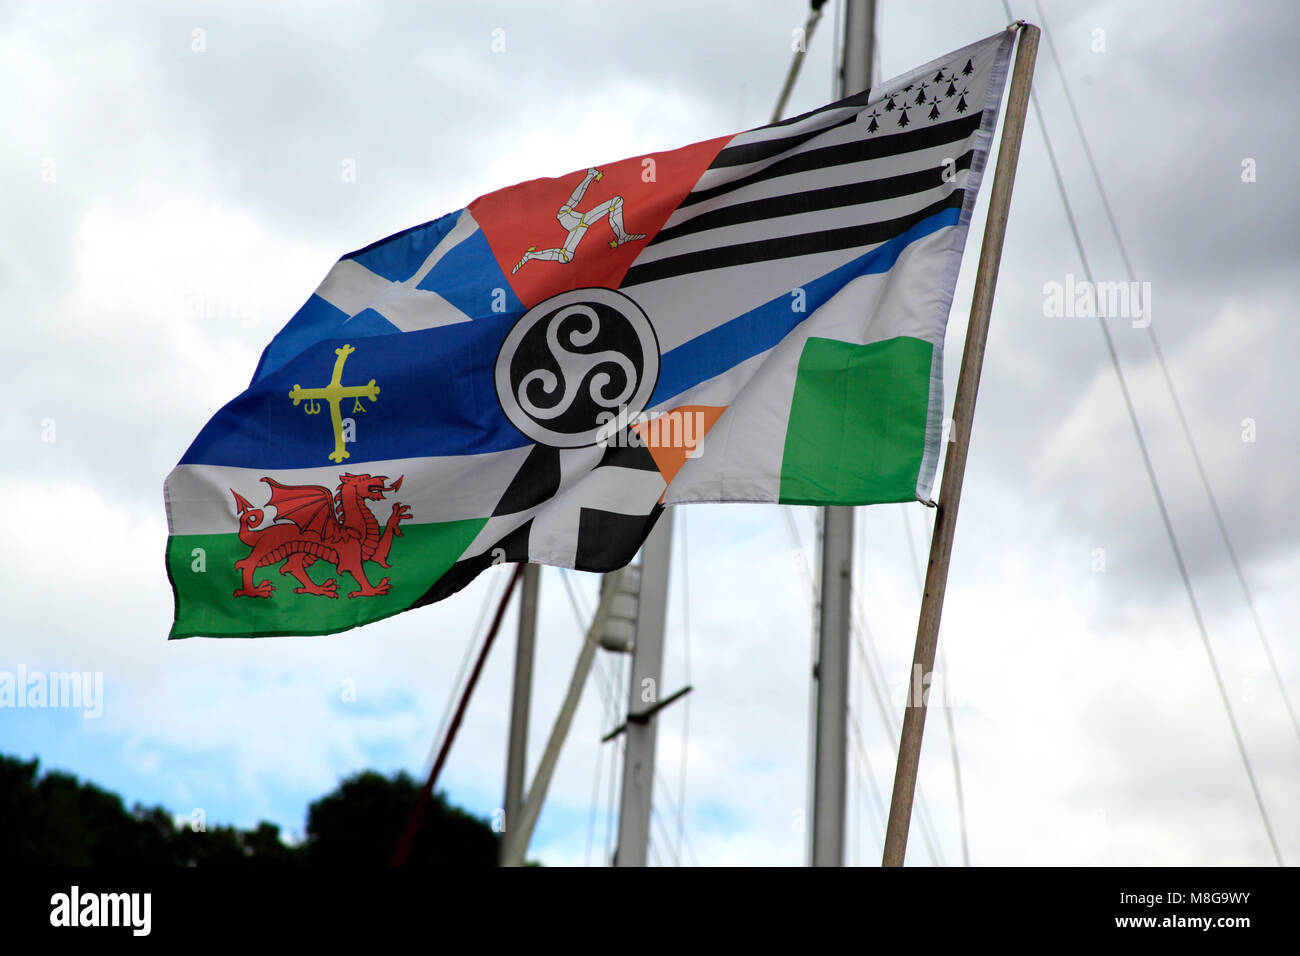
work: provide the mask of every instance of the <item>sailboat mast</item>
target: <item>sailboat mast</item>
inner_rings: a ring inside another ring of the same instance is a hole
[[[506,828],[513,826],[523,805],[534,652],[541,566],[532,563],[525,565],[521,590],[508,745],[504,804]],[[509,842],[503,838],[500,845],[501,863],[506,863]]]
[[[659,703],[671,554],[673,510],[670,506],[662,514],[642,548],[637,616],[629,682],[625,752],[615,866],[645,866],[648,852],[654,779],[657,721],[653,715],[641,720],[635,719]]]
[[[823,508],[819,640],[814,679],[816,686],[816,731],[813,776],[812,866],[842,866],[844,861],[846,792],[847,784],[848,700],[851,632],[852,566],[854,512],[852,507],[836,506]],[[843,55],[839,91],[841,98],[865,90],[870,86],[874,49],[875,0],[845,0]]]

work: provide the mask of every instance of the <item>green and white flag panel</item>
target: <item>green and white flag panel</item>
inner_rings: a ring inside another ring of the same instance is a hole
[[[942,355],[944,322],[953,293],[931,277],[952,253],[958,227],[954,224],[909,243],[888,272],[854,278],[767,354],[707,435],[706,452],[685,462],[669,486],[664,502],[742,501],[855,505],[928,499],[934,477],[942,431]],[[728,382],[715,380],[691,395],[696,404],[709,405],[712,392],[725,390]]]

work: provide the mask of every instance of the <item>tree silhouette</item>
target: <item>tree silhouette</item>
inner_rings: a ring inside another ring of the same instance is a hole
[[[390,778],[368,771],[346,779],[333,791],[312,803],[308,809],[306,842],[298,846],[285,843],[277,826],[265,821],[248,830],[218,825],[197,832],[161,807],[126,807],[120,796],[56,770],[39,776],[39,763],[0,755],[0,866],[315,866],[385,866],[416,798],[418,786],[405,772]],[[495,866],[498,836],[487,823],[449,804],[443,794],[436,794],[429,806],[407,866]]]
[[[417,798],[419,787],[404,771],[391,778],[367,771],[346,779],[335,791],[312,804],[308,812],[306,849],[310,865],[386,865],[403,829],[407,817]],[[426,810],[423,822],[406,865],[425,866],[496,866],[498,853],[498,837],[486,823],[447,803],[444,793],[435,793]]]
[[[169,844],[175,826],[162,810],[128,812],[119,796],[60,772],[50,772],[37,780],[38,764],[0,756],[0,842],[0,861],[25,865],[89,866],[126,860],[144,865],[166,865],[170,863]]]

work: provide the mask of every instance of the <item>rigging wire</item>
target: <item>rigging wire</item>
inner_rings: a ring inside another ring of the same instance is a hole
[[[652,800],[651,809],[651,819],[659,826],[664,843],[663,851],[665,856],[672,861],[672,866],[681,867],[681,859],[674,851],[672,844],[672,835],[663,816],[654,805]]]
[[[871,659],[873,666],[868,668],[869,685],[876,703],[879,716],[893,747],[898,748],[901,729],[901,719],[896,726],[886,702],[888,688],[883,686],[883,668],[872,632],[867,622],[859,591],[854,602],[858,617],[853,623],[853,639],[858,642],[862,657]],[[945,865],[941,848],[921,785],[918,780],[915,800],[918,825],[932,864],[939,866]],[[907,693],[911,693],[911,676],[909,672]]]
[[[866,666],[861,657],[860,651],[853,644],[853,651],[858,654],[858,667],[856,672],[857,678],[857,709],[853,715],[855,720],[859,720],[858,714],[866,697]],[[879,792],[875,781],[874,770],[867,769],[871,775],[869,784],[873,791]],[[864,858],[865,847],[859,846],[859,865]],[[878,846],[883,850],[883,840],[886,830],[882,828],[880,836],[881,840]],[[862,737],[861,730],[859,723],[859,737]],[[859,844],[861,844],[861,834],[859,834]],[[858,803],[862,802],[860,797]],[[880,805],[883,806],[883,799]]]
[[[618,770],[626,762],[626,735],[621,735],[614,740],[615,754],[611,760],[606,811],[605,838],[605,860],[612,864],[615,858],[617,847],[614,807],[615,807],[618,778]],[[617,714],[619,697],[626,696],[621,693],[624,686],[623,659],[621,655],[613,664],[616,678],[609,705],[612,711]]]
[[[849,653],[850,674],[848,712],[849,730],[853,733],[854,751],[854,789],[851,799],[854,839],[853,843],[854,865],[860,866],[865,856],[864,840],[863,807],[867,800],[867,786],[872,794],[879,792],[873,773],[869,785],[864,779],[865,774],[864,767],[870,769],[865,738],[859,717],[865,697],[863,682],[867,665],[855,643],[850,642]],[[864,568],[866,559],[865,548],[866,535],[858,532],[855,512],[855,532],[853,540],[856,553],[853,567]],[[880,833],[883,841],[885,817],[881,816]]]
[[[619,717],[617,702],[621,678],[618,670],[619,662],[613,662],[610,673],[598,657],[593,663],[593,671],[596,676],[596,684],[601,700],[603,726],[611,730],[617,724]],[[607,863],[612,859],[613,845],[612,826],[613,805],[619,759],[612,757],[609,769],[609,793],[604,832],[604,859]],[[595,824],[599,799],[603,758],[605,747],[598,744],[598,754],[593,785],[593,794],[588,823],[588,843],[585,863],[590,866],[591,850],[594,842]],[[580,632],[584,632],[590,616],[581,604],[571,580],[572,576],[568,569],[561,569],[561,578]]]
[[[1284,865],[1280,849],[1224,683],[1192,585],[1190,578],[1153,465],[1110,331],[1100,315],[1098,321],[1112,366],[1115,372],[1143,462],[1204,649],[1272,850],[1279,867]],[[1031,100],[1055,181],[1063,203],[1067,221],[1085,274],[1092,285],[1094,279],[1040,106],[1036,89],[1031,89]],[[1002,0],[1008,18],[1014,19],[1008,0]]]
[[[859,866],[863,857],[862,845],[862,837],[863,831],[861,807],[862,801],[861,797],[864,787],[862,764],[855,753],[853,763],[853,793],[850,804],[852,811],[850,819],[851,827],[846,827],[846,839],[847,849],[850,854],[851,865]],[[852,720],[853,712],[851,707],[849,713]]]
[[[621,661],[608,661],[608,668],[597,658],[595,670],[597,677],[597,688],[601,697],[603,718],[606,732],[613,729],[620,721],[621,714],[618,703],[621,698],[622,682],[620,668]],[[619,764],[619,743],[615,742],[614,751],[609,768],[609,793],[605,824],[605,861],[612,859],[612,821],[614,794],[617,781]],[[591,813],[594,821],[599,799],[599,778],[597,778]],[[598,742],[597,751],[603,755],[606,747]]]
[[[857,622],[851,621],[851,632],[855,626],[861,631],[853,633],[853,638],[858,644],[860,658],[868,660],[867,648],[873,656],[866,669],[873,681],[872,686],[887,734],[891,734],[893,746],[898,748],[901,732],[901,716],[897,730],[892,729],[891,721],[885,717],[886,709],[884,702],[888,697],[884,676],[886,672],[867,621],[863,596],[866,587],[853,587],[853,599],[852,603],[858,617]],[[918,782],[916,801],[917,815],[923,839],[932,863],[938,866],[947,866],[938,832]],[[855,525],[855,541],[861,542],[859,560],[854,563],[865,574],[866,565],[866,533],[859,534]],[[858,510],[855,514],[855,521],[865,527],[866,513]],[[875,683],[878,679],[880,688],[877,692]],[[863,633],[867,639],[863,643]]]
[[[677,819],[677,809],[675,805],[667,783],[662,774],[656,773],[655,782],[659,788],[661,795],[656,800],[661,802],[666,809],[669,819]],[[699,862],[694,850],[687,836],[683,843],[683,849],[695,861],[693,865],[700,866]],[[686,854],[680,854],[680,858],[684,859]]]
[[[866,625],[860,588],[854,588],[856,618],[852,623],[853,639],[877,708],[878,715],[892,746],[898,745],[898,730],[894,727],[884,700],[888,693],[881,690],[883,668],[878,657],[870,630]],[[918,782],[917,797],[917,822],[932,864],[941,865],[942,856],[924,795]],[[786,523],[796,551],[802,558],[801,565],[807,572],[804,576],[809,583],[812,579],[807,552],[803,549],[796,525],[792,519]],[[873,653],[869,654],[862,638],[864,632]],[[815,609],[817,598],[814,589],[809,600]],[[879,789],[873,775],[870,783],[874,791]],[[789,507],[782,508],[789,515]],[[863,763],[870,768],[869,760]],[[861,735],[854,742],[862,740]]]
[[[598,658],[593,668],[597,675],[597,688],[601,697],[606,725],[611,729],[620,722],[622,713],[618,702],[625,696],[621,692],[626,683],[625,667],[627,655],[621,654],[611,662],[610,673],[606,673]],[[609,792],[605,833],[606,843],[605,852],[607,861],[613,858],[615,828],[613,824],[619,760],[614,758],[610,763]],[[572,574],[566,569],[561,569],[561,576],[576,620],[580,629],[584,629],[591,614],[584,609],[572,582]],[[673,818],[682,819],[682,813],[674,799],[660,770],[656,768],[654,781],[660,788],[662,801]],[[699,862],[683,826],[679,830],[679,844],[672,856],[679,861],[683,858],[682,849],[688,852],[698,867]],[[594,818],[599,790],[598,781],[593,799],[592,814]],[[594,823],[589,822],[589,834],[594,833]],[[615,740],[621,751],[623,737]],[[669,850],[673,846],[669,840]]]
[[[834,0],[834,33],[836,40],[832,43],[831,58],[830,56],[832,71],[830,96],[832,101],[838,100],[843,67],[842,56],[842,44],[843,28],[842,21],[843,15],[842,0]]]
[[[866,751],[865,740],[857,712],[850,711],[850,725],[853,730],[857,740],[856,754],[866,771],[865,775],[870,785],[869,791],[878,815],[880,827],[873,831],[879,833],[883,844],[884,828],[887,821],[887,811]]]
[[[1297,738],[1300,741],[1300,723],[1274,656],[1241,564],[1228,532],[1226,524],[1186,418],[1182,403],[1178,396],[1153,324],[1148,323],[1146,330],[1174,408],[1231,564],[1244,595],[1251,616]],[[1068,107],[1083,147],[1083,152],[1091,172],[1122,261],[1130,281],[1135,281],[1135,273],[1126,246],[1121,237],[1116,218],[1072,95],[1041,5],[1034,0],[1048,46],[1062,85]]]
[[[439,753],[455,708],[463,690],[465,680],[476,650],[483,641],[482,632],[489,608],[499,601],[499,590],[511,579],[507,576],[498,576],[497,580],[490,583],[484,594],[484,599],[470,640],[467,644],[451,692],[448,697],[430,752],[425,762],[425,776],[427,776]]]
[[[793,516],[793,507],[788,505],[781,505],[780,509],[786,521],[788,532],[794,546],[794,553],[802,559],[797,562],[806,589],[813,604],[816,603],[817,590],[815,578],[813,574],[807,552],[802,545],[802,538]]]
[[[810,565],[808,576],[811,582],[810,591],[809,670],[807,709],[807,718],[805,722],[805,761],[808,767],[805,777],[805,808],[812,808],[814,804],[814,777],[815,773],[813,757],[816,752],[817,699],[819,656],[820,650],[818,642],[820,597],[820,582],[813,574]],[[814,519],[814,538],[820,551],[825,512],[817,512]],[[812,828],[804,824],[806,865],[812,864]],[[811,565],[808,555],[800,549],[803,560]],[[792,531],[794,527],[792,517],[789,525]],[[782,506],[789,515],[789,506]]]
[[[590,866],[594,839],[601,780],[601,774],[605,747],[598,746],[593,782],[593,789],[588,824],[588,831],[584,862],[584,866]],[[580,630],[585,616],[580,609],[577,597],[571,583],[567,569],[561,568],[560,575]],[[612,728],[618,717],[611,713],[607,698],[602,701],[602,716],[607,726]],[[602,684],[608,679],[600,660],[596,659],[593,668]]]
[[[813,633],[816,633],[815,621],[818,597],[816,585],[808,553],[803,546],[801,536],[793,516],[793,508],[789,506],[780,506],[786,521],[787,530],[793,545],[793,552],[807,592],[814,619]],[[859,732],[853,740],[855,747],[856,768],[861,776],[862,768],[866,768],[872,792],[879,793],[879,788],[869,761],[865,753],[865,743],[859,727]],[[859,671],[860,675],[871,667],[863,656],[861,646],[853,646],[850,651],[856,651],[863,668]],[[850,703],[849,712],[850,717],[856,720],[854,707]],[[855,540],[861,540],[860,534]]]
[[[597,750],[597,756],[594,775],[585,854],[584,859],[584,866],[590,866],[595,832],[596,812],[598,803],[601,778],[601,773],[605,747],[599,746]]]
[[[658,849],[654,842],[652,832],[647,842],[649,853],[653,865],[657,867],[662,867],[662,861],[659,854]]]
[[[684,647],[684,686],[691,686],[691,650],[689,573],[688,558],[689,553],[686,514],[684,509],[679,517],[680,527],[679,532],[682,592],[682,612]],[[685,797],[687,776],[691,694],[682,701],[683,711],[679,784],[676,816],[678,828],[676,853],[679,866],[682,856],[682,849],[685,843]]]
[[[822,8],[827,0],[811,0],[809,14],[804,27],[803,41],[794,52],[784,85],[779,95],[771,121],[773,124],[782,118],[786,104],[796,82],[802,63],[816,27],[822,15]]]
[[[960,831],[963,865],[969,868],[970,862],[964,796],[953,715],[954,705],[946,700],[942,708],[946,722],[953,768],[955,792]],[[924,599],[924,588],[919,559],[913,536],[908,506],[904,504],[900,509],[903,518],[904,530],[919,596]],[[942,640],[938,642],[939,665],[945,679],[945,695],[950,691],[948,680],[950,674],[947,663]]]
[[[786,524],[788,532],[794,545],[793,553],[803,574],[803,582],[809,596],[810,627],[809,632],[809,675],[816,674],[818,648],[816,636],[818,628],[817,615],[819,601],[818,584],[812,570],[808,554],[803,548],[801,536],[794,518],[793,506],[778,505]],[[815,754],[816,690],[816,680],[809,680],[805,742],[805,754]],[[809,771],[805,776],[805,808],[813,805],[813,774]],[[805,827],[805,859],[811,863],[811,829]],[[815,540],[819,538],[821,522],[819,515],[814,518],[813,536]]]
[[[418,838],[429,800],[434,798],[436,785],[462,722],[493,644],[502,624],[513,590],[523,579],[525,564],[516,564],[504,590],[479,654],[470,673],[432,768],[409,814],[398,842],[390,858],[389,867],[400,867],[404,865]]]

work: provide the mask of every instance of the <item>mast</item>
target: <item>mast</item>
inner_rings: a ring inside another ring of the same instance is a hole
[[[619,583],[626,569],[618,569],[605,576],[608,585],[604,587],[573,670],[566,693],[516,820],[505,831],[507,848],[502,866],[522,866],[565,740],[567,736],[611,610],[619,591]]]
[[[843,866],[847,768],[848,718],[853,533],[854,513],[852,506],[831,506],[823,509],[819,643],[814,675],[816,690],[816,735],[813,776],[813,815],[811,857],[813,866]],[[844,47],[839,93],[842,98],[869,88],[874,51],[875,0],[845,0]]]
[[[504,805],[505,814],[504,823],[507,830],[515,823],[523,804],[523,791],[526,769],[526,759],[540,575],[540,566],[532,563],[525,565],[522,581],[514,672],[511,716],[508,743]],[[500,856],[503,865],[507,857],[508,840],[502,839],[500,843]]]
[[[627,739],[616,866],[644,866],[647,854],[653,787],[656,737],[655,714],[688,691],[689,687],[663,698],[659,692],[671,546],[672,509],[667,509],[642,547],[640,571],[621,569],[605,575],[605,582],[564,699],[532,781],[513,820],[508,816],[501,863],[505,866],[522,866],[558,760],[598,647],[618,644],[607,639],[617,602],[631,592],[621,582],[632,572],[638,593],[631,683],[627,721],[606,739],[627,732]]]
[[[615,866],[646,866],[654,778],[657,731],[655,716],[662,696],[660,691],[672,536],[673,511],[671,507],[665,509],[642,548],[636,622],[628,696],[625,753]]]

